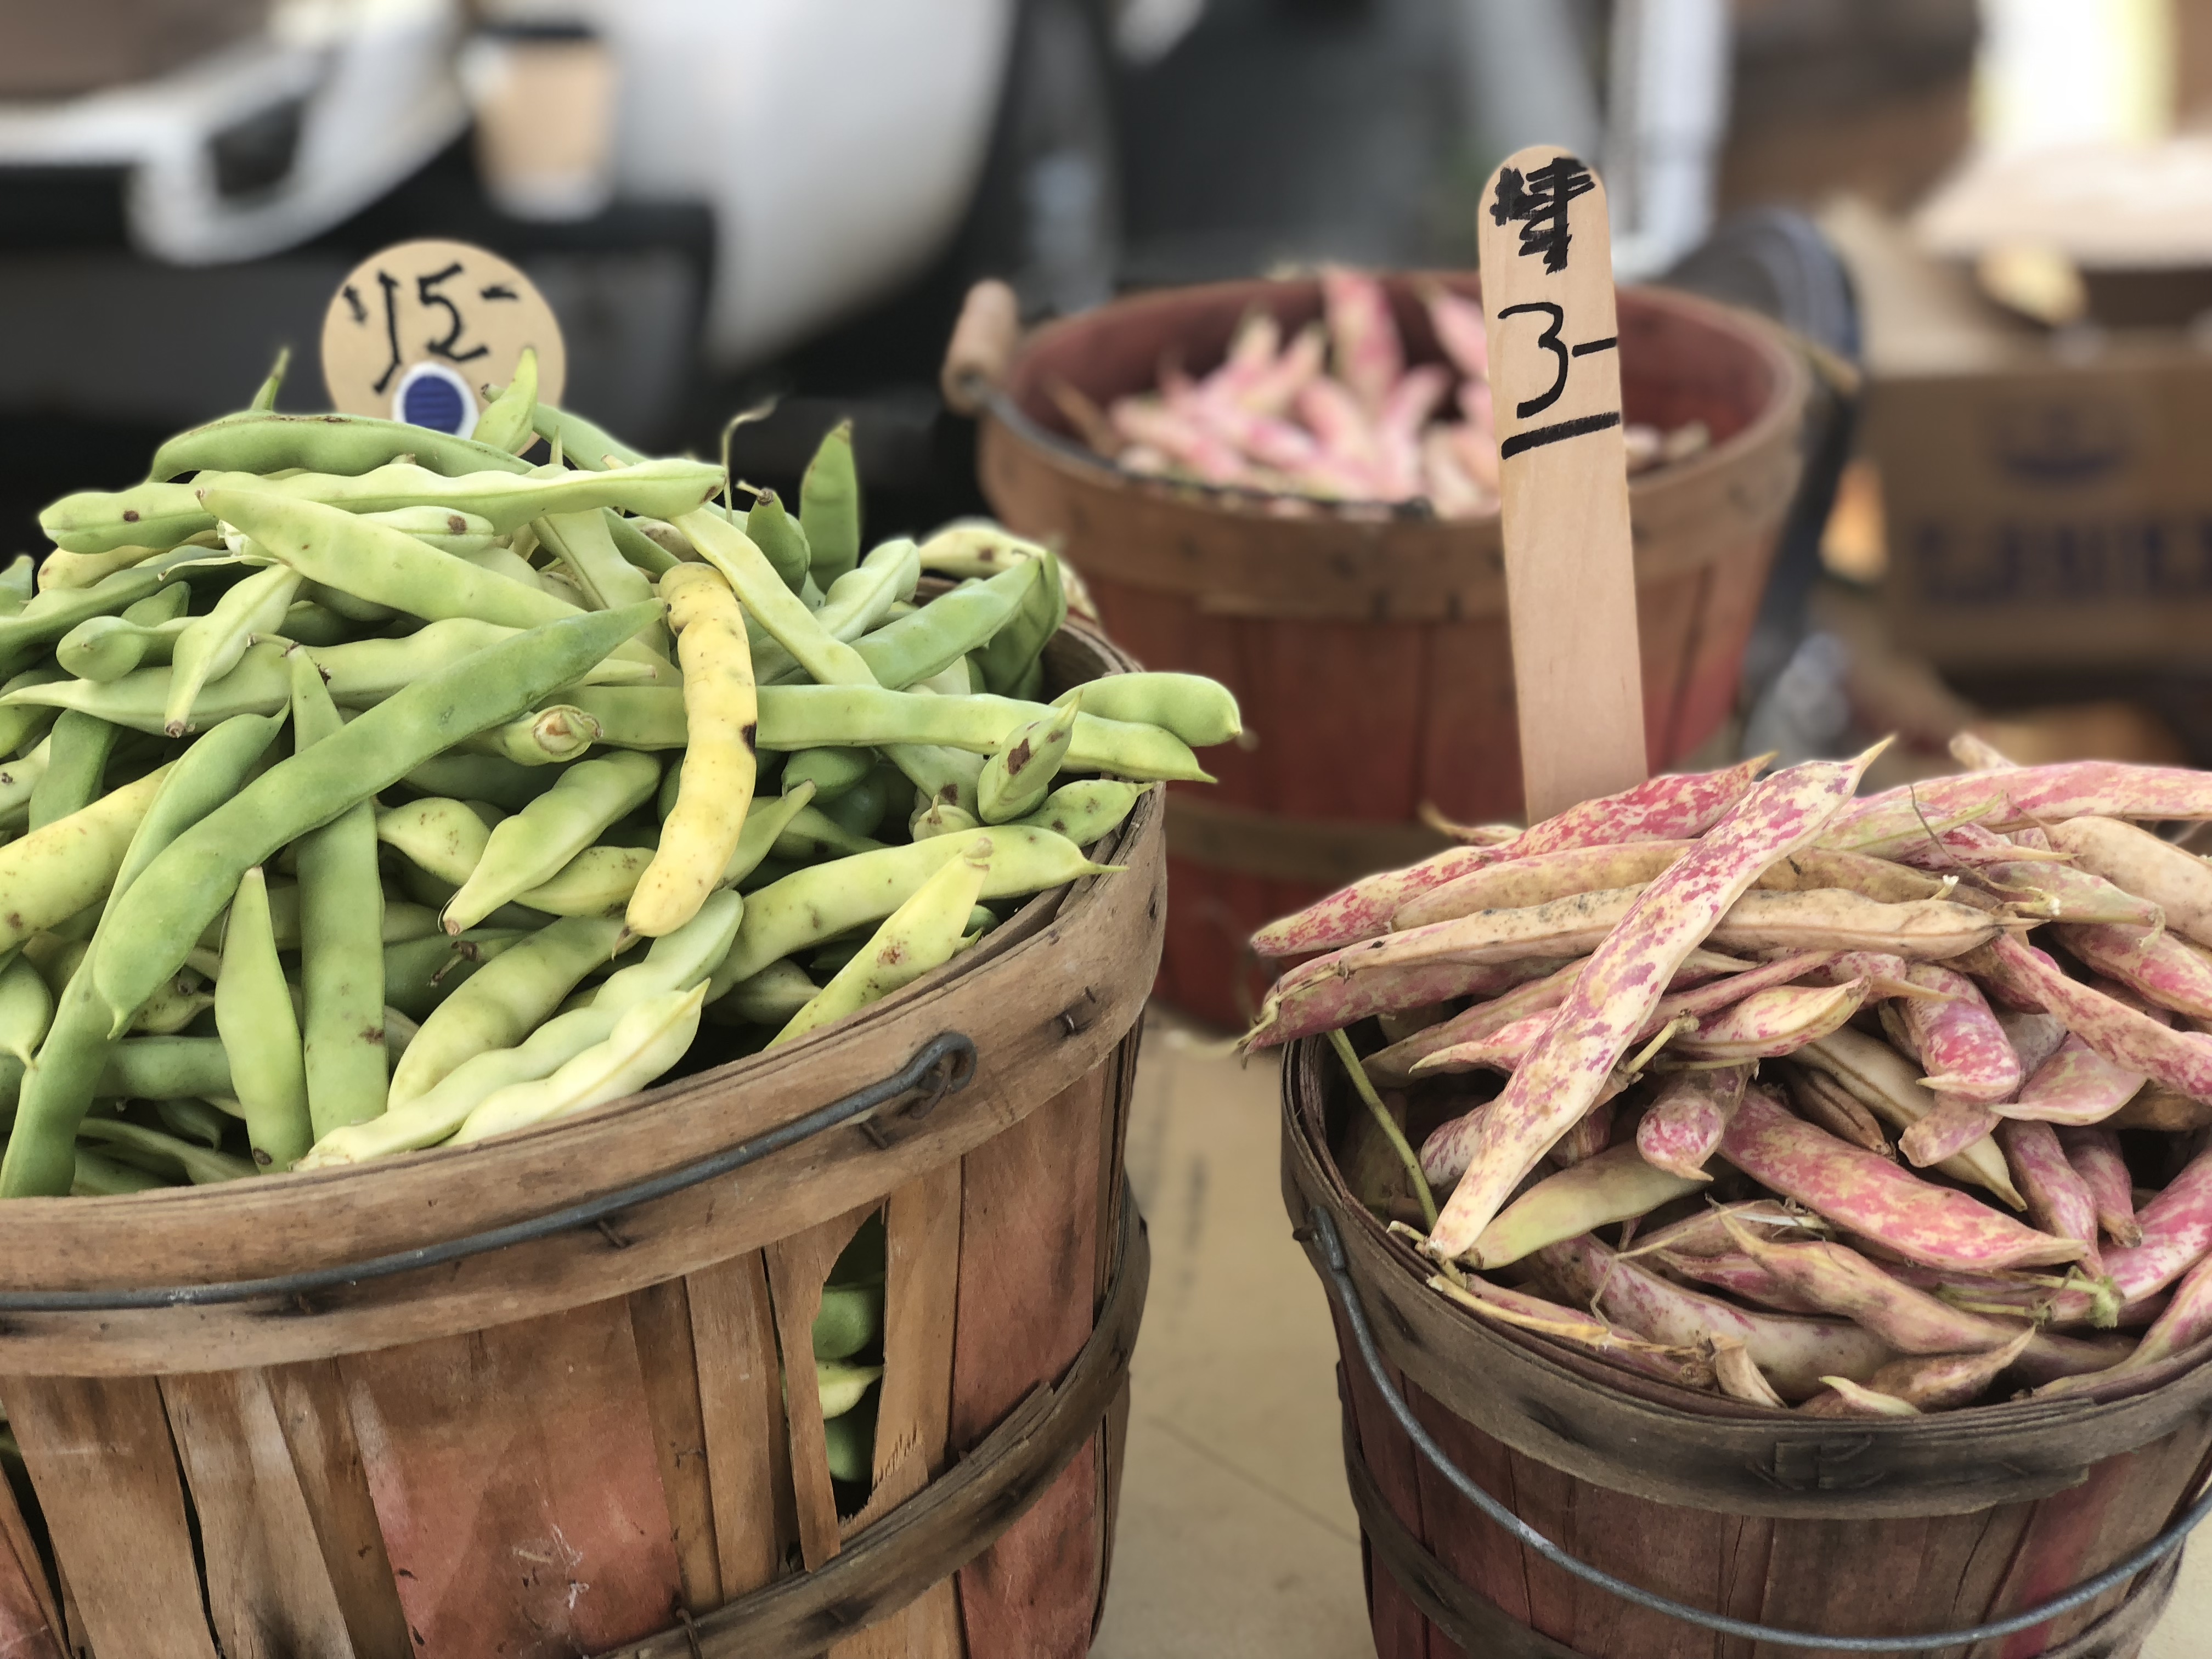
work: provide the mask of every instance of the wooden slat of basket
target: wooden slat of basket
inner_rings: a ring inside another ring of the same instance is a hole
[[[1340,1364],[1339,1382],[1347,1418],[1346,1434],[1392,1512],[1415,1538],[1428,1538],[1414,1449],[1404,1434],[1389,1419],[1363,1366]],[[1410,1656],[1422,1653],[1424,1622],[1418,1610],[1385,1571],[1370,1572],[1371,1621],[1378,1655]],[[1350,1334],[1340,1310],[1331,1306],[1341,1352],[1350,1353]],[[1394,1385],[1403,1387],[1403,1379],[1393,1369],[1390,1373]]]
[[[86,1631],[91,1646],[113,1659],[158,1655],[164,1659],[215,1659],[216,1650],[202,1612],[199,1583],[175,1454],[159,1387],[151,1377],[93,1379],[15,1377],[0,1383],[0,1395],[40,1497],[42,1511],[58,1553],[70,1564],[70,1587],[87,1618],[70,1613],[70,1634]]]
[[[879,1393],[870,1497],[861,1510],[842,1526],[848,1540],[919,1492],[946,1465],[961,1237],[961,1168],[956,1161],[893,1193],[886,1206],[887,1273],[885,1288],[884,1375]],[[908,1607],[831,1649],[828,1659],[961,1659],[965,1651],[956,1596],[950,1579],[941,1581]]]
[[[719,1573],[724,1601],[761,1589],[775,1577],[797,1534],[792,1506],[787,1436],[774,1322],[763,1254],[758,1249],[691,1274],[685,1282],[694,1345]]]
[[[21,1659],[64,1659],[65,1635],[60,1608],[33,1539],[9,1483],[0,1479],[0,1652]]]
[[[1097,1119],[1118,1083],[1103,1066],[964,1160],[958,1327],[956,1334],[952,1427],[955,1445],[974,1445],[1036,1385],[1060,1375],[1091,1334],[1097,1252]],[[1087,1652],[1100,1563],[1095,1549],[1069,1550],[1071,1537],[1088,1538],[1098,1481],[1094,1452],[1077,1455],[1033,1510],[960,1573],[960,1597],[969,1652],[977,1659],[1040,1659]]]
[[[626,1303],[618,1299],[464,1335],[346,1358],[340,1367],[399,1593],[418,1646],[427,1656],[507,1655],[526,1659],[605,1649],[664,1626],[682,1591]]]
[[[412,1659],[414,1652],[336,1363],[319,1360],[269,1369],[264,1374],[301,1491],[305,1496],[328,1576],[350,1633],[357,1659]]]
[[[161,1381],[161,1390],[198,1525],[209,1613],[227,1659],[355,1659],[356,1651],[317,1540],[313,1522],[264,1372],[247,1370],[171,1376]]]
[[[685,1282],[678,1279],[635,1292],[629,1298],[630,1316],[644,1381],[662,1485],[671,1519],[685,1609],[696,1614],[720,1605],[722,1599],[697,1363]]]
[[[812,1328],[820,1310],[824,1281],[837,1257],[875,1208],[866,1205],[771,1244],[765,1251],[771,1297],[782,1353],[794,1358],[793,1370],[811,1370]],[[817,1391],[797,1382],[786,1389],[792,1477],[804,1565],[811,1571],[836,1557],[842,1545],[836,1498],[828,1466],[824,1424]]]
[[[68,1575],[58,1564],[57,1569],[65,1624],[65,1634],[69,1652],[79,1659],[99,1659]]]

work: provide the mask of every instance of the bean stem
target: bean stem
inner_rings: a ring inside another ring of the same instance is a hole
[[[1419,1161],[1401,1128],[1376,1091],[1345,1031],[1340,1028],[1328,1031],[1328,1038],[1352,1078],[1355,1088],[1407,1171],[1428,1227],[1432,1231],[1438,1218],[1438,1209]]]

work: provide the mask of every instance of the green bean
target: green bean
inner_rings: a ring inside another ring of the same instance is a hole
[[[386,945],[440,934],[436,912],[426,906],[387,899],[384,906],[382,939]],[[266,888],[274,934],[279,951],[297,951],[301,945],[299,892],[295,883],[270,881]],[[206,928],[196,945],[198,950],[218,954],[223,946],[228,911]]]
[[[205,1099],[186,1098],[149,1103],[169,1131],[181,1138],[195,1140],[211,1149],[221,1147],[231,1115]]]
[[[467,882],[483,857],[492,831],[481,817],[461,801],[433,796],[378,812],[374,820],[377,840],[397,849],[418,867],[456,885]]]
[[[1085,779],[1062,785],[1051,792],[1039,808],[1014,822],[1060,834],[1080,847],[1088,847],[1120,826],[1139,799],[1155,786],[1105,779]]]
[[[878,763],[858,785],[839,795],[822,810],[850,836],[865,839],[874,836],[888,815],[894,787],[902,796],[908,793],[904,780],[888,763]]]
[[[390,607],[362,600],[337,587],[310,580],[303,582],[299,594],[301,600],[319,605],[349,622],[361,626],[377,626],[392,622],[395,614]]]
[[[884,1287],[880,1285],[831,1285],[824,1286],[820,1308],[812,1327],[811,1349],[814,1358],[833,1360],[849,1358],[872,1344],[882,1331]]]
[[[1085,688],[1079,686],[1054,702],[1045,717],[1020,725],[1006,734],[988,759],[978,781],[979,815],[986,824],[1010,822],[1039,807],[1068,751]]]
[[[943,838],[866,853],[793,873],[750,895],[738,942],[714,975],[715,996],[780,958],[889,915],[945,863],[963,854],[965,838]],[[1018,896],[1102,872],[1066,839],[1036,829],[1005,826],[990,833],[994,850],[981,893],[986,899]]]
[[[365,639],[310,652],[325,676],[333,700],[342,707],[364,708],[381,701],[419,679],[498,643],[517,637],[522,629],[460,617],[429,623],[401,639]],[[586,684],[621,684],[651,683],[652,665],[632,657],[611,653],[580,677]]]
[[[770,1048],[796,1039],[890,994],[947,961],[959,948],[969,913],[983,890],[994,854],[991,836],[970,836],[885,920],[861,949],[770,1040]]]
[[[815,793],[811,782],[805,781],[775,800],[755,798],[743,826],[735,848],[720,878],[719,886],[733,886],[747,879],[767,860],[776,841],[794,818],[811,804]]]
[[[678,1063],[688,1051],[696,1033],[707,987],[699,983],[690,989],[649,997],[622,1012],[607,1037],[574,1056],[547,1078],[505,1085],[480,1102],[454,1133],[453,1145],[466,1144],[585,1111],[635,1092]]]
[[[865,751],[842,747],[826,747],[795,750],[786,762],[782,775],[782,790],[787,793],[804,781],[814,784],[816,801],[825,804],[858,784],[873,770],[874,762]]]
[[[532,425],[537,433],[550,443],[559,442],[569,464],[591,471],[604,471],[611,465],[633,467],[647,459],[642,453],[611,436],[595,424],[574,413],[539,401],[532,412]]]
[[[157,1099],[228,1096],[233,1089],[228,1054],[218,1038],[181,1036],[130,1037],[108,1046],[91,1092],[97,1097]]]
[[[8,692],[0,705],[71,710],[149,735],[164,736],[174,670],[162,666],[138,669],[111,681],[60,679]],[[288,675],[283,660],[284,646],[272,640],[249,645],[234,669],[200,691],[192,708],[203,729],[240,714],[271,713],[285,707]]]
[[[781,857],[812,858],[827,849],[844,855],[877,850],[884,844],[851,830],[821,810],[810,805],[799,808],[789,816],[787,825],[774,843]]]
[[[1040,581],[1028,590],[1014,617],[976,653],[975,659],[988,690],[1027,700],[1036,697],[1042,684],[1042,654],[1045,646],[1064,624],[1067,612],[1058,560],[1048,550],[1039,550]]]
[[[536,441],[532,422],[536,409],[538,377],[537,354],[534,347],[525,345],[518,356],[514,377],[479,416],[471,435],[474,441],[508,453],[522,453]]]
[[[982,754],[934,744],[890,743],[880,745],[882,754],[915,785],[919,799],[929,806],[941,805],[960,810],[976,823],[977,786],[985,758]]]
[[[158,590],[169,570],[189,559],[205,556],[204,550],[193,549],[154,556],[82,588],[57,588],[41,592],[13,617],[0,620],[0,667],[10,667],[38,647],[53,643],[88,617],[116,614]]]
[[[386,1071],[381,1013],[386,1000],[382,973],[382,889],[379,871],[374,801],[363,798],[298,838],[301,988],[305,1006],[301,1028],[307,1103],[314,1134],[380,1115],[385,1109]],[[301,649],[290,654],[295,757],[339,738],[341,718],[311,654]],[[241,1078],[240,1097],[251,1104]]]
[[[434,506],[420,506],[359,514],[363,519],[400,532],[458,556],[470,556],[493,547],[495,533],[489,520],[453,508]]]
[[[572,704],[553,704],[465,740],[459,747],[465,752],[489,754],[526,766],[562,765],[583,755],[602,735],[596,720]]]
[[[672,522],[705,560],[723,574],[748,614],[819,684],[872,685],[872,678],[858,652],[825,630],[801,597],[793,596],[763,553],[740,529],[719,514],[702,509],[678,515]]]
[[[905,538],[894,538],[870,550],[866,559],[830,584],[822,605],[815,614],[817,624],[839,640],[855,641],[880,623],[893,603],[912,597],[921,574],[915,544]]]
[[[574,917],[557,921],[495,958],[431,1012],[391,1078],[390,1101],[395,1108],[419,1096],[467,1059],[489,1049],[513,1048],[555,1011],[586,972],[615,957],[629,941],[619,919]]]
[[[878,1410],[877,1397],[872,1393],[845,1413],[824,1419],[823,1428],[827,1466],[835,1480],[863,1485],[872,1480]]]
[[[290,469],[334,475],[359,475],[403,457],[440,474],[459,476],[484,471],[524,472],[527,464],[501,450],[422,427],[379,417],[338,414],[295,416],[250,410],[226,416],[167,439],[155,453],[149,477],[157,482],[204,471],[264,473]]]
[[[805,535],[799,521],[790,516],[775,490],[763,489],[744,522],[746,532],[792,592],[799,592],[810,574],[811,556]]]
[[[94,964],[100,994],[118,1020],[175,968],[228,896],[242,872],[297,836],[374,795],[465,737],[514,717],[580,674],[658,614],[654,607],[628,607],[619,611],[578,614],[501,642],[421,679],[362,714],[344,729],[273,767],[173,842],[157,860],[162,880],[134,884],[109,913],[127,948],[97,953]],[[21,843],[0,848],[0,884],[4,884],[9,857]]]
[[[615,547],[624,559],[652,578],[656,578],[680,562],[627,519],[608,508],[601,511]]]
[[[157,1175],[102,1156],[86,1148],[72,1148],[72,1170],[66,1194],[70,1196],[119,1196],[160,1188],[174,1184]]]
[[[483,799],[509,811],[519,811],[557,781],[558,773],[546,769],[521,766],[501,757],[448,753],[430,757],[410,771],[402,781],[409,787],[428,794]]]
[[[659,764],[646,754],[619,752],[568,767],[554,787],[494,829],[441,919],[447,932],[455,933],[472,926],[501,905],[553,878],[609,828],[652,796],[659,782]]]
[[[906,617],[890,623],[857,641],[854,647],[882,686],[901,690],[928,678],[963,660],[969,652],[981,648],[1018,612],[1031,589],[1041,581],[1042,565],[1028,560],[987,581],[955,588]],[[965,683],[957,689],[963,692],[973,688]]]
[[[289,605],[276,631],[283,638],[304,646],[330,647],[349,641],[354,625],[346,618],[318,601],[301,599]]]
[[[475,930],[454,940],[441,933],[386,946],[382,953],[388,1006],[419,1022],[486,963],[528,934],[514,929]]]
[[[1040,544],[1022,538],[992,520],[969,519],[951,521],[930,535],[921,546],[920,556],[923,569],[958,578],[989,578],[1025,562],[1046,559],[1049,550]]]
[[[881,1365],[854,1365],[840,1362],[816,1361],[815,1367],[817,1386],[824,1421],[835,1421],[856,1409],[884,1372]]]
[[[353,1162],[435,1144],[455,1132],[480,1103],[506,1085],[548,1078],[579,1054],[610,1037],[623,1014],[649,998],[689,990],[702,981],[729,947],[742,915],[743,901],[733,892],[712,895],[690,922],[654,941],[644,959],[611,975],[582,1006],[559,1012],[516,1045],[490,1048],[464,1060],[427,1090],[375,1122],[341,1131],[319,1142],[308,1161],[309,1167]]]
[[[215,1000],[216,1019],[238,1099],[244,1111],[253,1162],[261,1169],[289,1170],[314,1139],[301,1033],[277,954],[263,872],[258,866],[246,872],[232,902]]]
[[[682,750],[686,744],[688,729],[682,689],[671,687],[602,686],[574,688],[568,693],[570,702],[599,725],[598,741],[610,747],[641,750]]]
[[[281,345],[268,374],[257,390],[248,406],[249,412],[263,412],[273,410],[289,365],[291,352],[289,345]]]
[[[0,766],[0,818],[27,827],[30,808],[51,762],[52,738],[49,733],[21,757]]]
[[[87,491],[67,495],[44,509],[40,516],[40,527],[62,551],[80,554],[119,554],[128,547],[165,552],[216,526],[215,516],[204,508],[193,483],[147,483],[118,493]]]
[[[215,1003],[212,994],[202,989],[198,976],[184,971],[161,984],[134,1015],[127,1029],[130,1032],[151,1036],[174,1036],[181,1033]]]
[[[29,554],[19,554],[0,573],[0,616],[11,616],[19,612],[36,592],[36,562]]]
[[[1163,727],[1194,747],[1210,746],[1235,740],[1243,731],[1235,696],[1215,681],[1194,674],[1149,672],[1112,675],[1087,684],[1084,702],[1085,710],[1102,718]]]
[[[8,694],[33,686],[56,683],[67,678],[59,667],[42,666],[25,671],[0,684],[0,756],[13,756],[45,737],[58,711],[31,705],[10,705],[3,701]]]
[[[750,977],[738,982],[708,1009],[709,1015],[721,1024],[745,1024],[781,1027],[817,994],[818,988],[798,964],[787,959],[773,962]]]
[[[18,953],[0,971],[0,1052],[15,1057],[27,1067],[38,1046],[52,1023],[54,1009],[54,994],[35,966]]]
[[[190,622],[174,642],[167,695],[163,711],[163,728],[168,737],[180,736],[192,726],[191,716],[199,691],[210,680],[221,678],[238,665],[255,635],[272,634],[280,627],[302,580],[297,570],[278,566],[257,571],[228,590],[210,613]]]
[[[973,831],[981,828],[982,821],[978,814],[953,802],[932,801],[921,807],[910,817],[908,828],[911,839],[919,842],[945,835]]]
[[[595,609],[606,609],[649,600],[654,594],[653,580],[623,558],[615,544],[605,514],[599,511],[548,515],[535,524],[541,544],[551,549],[572,573]]]
[[[215,1184],[257,1174],[254,1165],[242,1158],[206,1148],[169,1134],[126,1121],[94,1115],[87,1117],[77,1127],[77,1137],[110,1145],[118,1156],[133,1152],[187,1178],[195,1185]]]
[[[585,848],[546,881],[525,890],[514,902],[551,915],[571,917],[600,917],[622,910],[652,860],[652,848],[601,845]]]
[[[83,811],[0,851],[0,862],[43,838],[78,830],[77,859],[98,837],[82,833],[97,821],[106,834],[96,873],[77,870],[78,890],[61,896],[54,921],[76,914],[113,889],[91,942],[57,1000],[53,1021],[25,1079],[16,1122],[0,1165],[0,1197],[61,1194],[70,1185],[70,1146],[76,1128],[112,1065],[149,1056],[137,1045],[113,1041],[182,963],[191,942],[156,974],[145,976],[140,992],[120,1011],[104,1006],[96,988],[99,948],[108,937],[116,905],[182,834],[225,802],[238,799],[242,781],[272,741],[282,720],[247,715],[206,732],[171,767],[109,795]],[[229,1092],[227,1060],[220,1089],[193,1086],[179,1093]],[[49,893],[57,884],[51,875],[28,890]],[[140,1085],[129,1092],[151,1096],[156,1089]]]
[[[108,793],[82,810],[0,847],[0,951],[15,946],[30,935],[72,918],[109,892],[132,835],[159,789],[164,773],[157,772]],[[146,994],[169,973],[149,977]]]
[[[801,479],[799,519],[810,552],[810,570],[817,583],[826,591],[836,579],[853,568],[860,553],[860,503],[854,459],[851,421],[842,421],[825,435]]]

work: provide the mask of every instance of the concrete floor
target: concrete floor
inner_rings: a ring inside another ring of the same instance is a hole
[[[1355,1659],[1371,1651],[1360,1578],[1358,1534],[1342,1473],[1333,1338],[1320,1285],[1290,1234],[1278,1189],[1277,1067],[1264,1059],[1240,1067],[1216,1036],[1155,1011],[1147,1036],[1129,1136],[1129,1173],[1151,1226],[1152,1279],[1142,1337],[1133,1361],[1134,1395],[1112,1583],[1093,1659]],[[2175,1602],[2139,1659],[2204,1659],[2212,1644],[2212,1544],[2191,1552]]]

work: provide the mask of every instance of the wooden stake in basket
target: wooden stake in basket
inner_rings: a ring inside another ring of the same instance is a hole
[[[1612,267],[1605,191],[1592,169],[1554,145],[1518,150],[1492,173],[1482,194],[1477,231],[1501,472],[1503,538],[1526,811],[1533,823],[1581,800],[1630,787],[1648,775]]]

